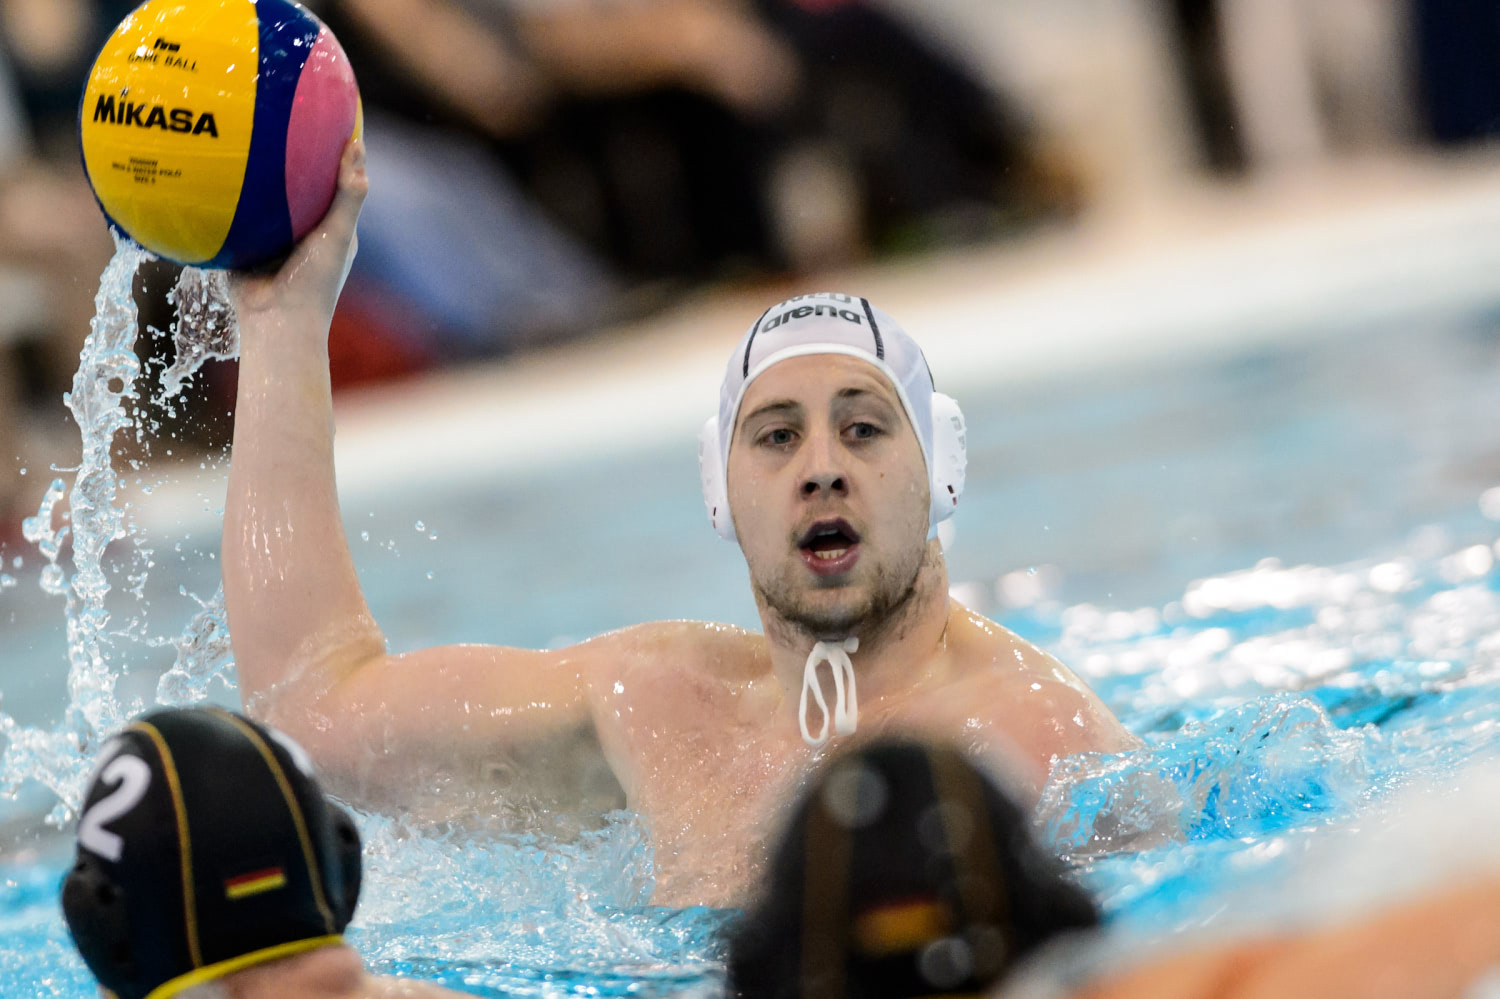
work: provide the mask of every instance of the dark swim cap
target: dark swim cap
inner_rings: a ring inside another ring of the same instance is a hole
[[[158,711],[143,715],[104,747],[79,819],[77,861],[63,884],[62,905],[74,942],[99,983],[121,999],[162,999],[242,968],[339,942],[357,903],[361,871],[359,838],[351,817],[323,796],[304,752],[284,735],[217,707]]]
[[[732,991],[747,999],[867,999],[984,993],[994,986],[1017,961],[1059,933],[1096,926],[1099,916],[1089,896],[1065,879],[1065,866],[1035,843],[1027,814],[954,750],[886,740],[838,757],[818,778],[797,811],[773,860],[769,890],[732,937],[729,967]]]

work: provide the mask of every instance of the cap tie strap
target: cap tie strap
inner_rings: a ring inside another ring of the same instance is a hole
[[[832,667],[835,690],[835,703],[832,718],[835,731],[840,735],[851,735],[857,730],[858,712],[855,674],[849,654],[858,651],[858,637],[851,637],[840,642],[815,642],[806,662],[799,706],[799,724],[803,740],[814,749],[821,749],[829,740],[830,714],[817,672],[817,667],[825,661]],[[809,689],[822,715],[822,724],[817,736],[812,736],[807,723],[807,714]]]

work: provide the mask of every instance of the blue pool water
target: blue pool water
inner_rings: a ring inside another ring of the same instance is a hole
[[[1315,910],[1331,896],[1329,856],[1363,858],[1362,887],[1434,868],[1432,836],[1404,845],[1400,872],[1370,853],[1422,798],[1462,783],[1500,744],[1500,492],[1500,322],[1478,315],[1408,327],[1311,336],[1301,345],[1135,367],[1093,377],[964,396],[971,432],[970,482],[950,563],[959,596],[1052,650],[1086,677],[1148,748],[1125,757],[1062,760],[1042,801],[1038,826],[1098,894],[1121,939],[1243,921],[1265,926],[1290,908]],[[755,623],[739,561],[704,525],[690,440],[678,446],[448,494],[439,483],[418,483],[345,513],[371,603],[396,649],[457,640],[548,646],[647,618],[693,617]],[[597,829],[513,817],[503,826],[431,823],[418,816],[365,816],[368,885],[353,937],[377,970],[416,974],[479,995],[714,994],[720,986],[718,930],[730,913],[652,908],[648,831],[624,813]],[[21,802],[0,815],[15,831],[0,863],[0,995],[85,997],[94,994],[57,918],[54,893],[67,857],[59,838],[30,832],[44,795],[23,789]],[[34,557],[0,598],[7,657],[0,666],[1,707],[31,724],[57,716],[65,699],[60,605],[36,590]],[[174,651],[142,636],[176,630],[216,584],[215,537],[152,539],[155,566],[140,599],[145,624],[111,638],[110,652],[131,664],[121,692],[151,692]]]

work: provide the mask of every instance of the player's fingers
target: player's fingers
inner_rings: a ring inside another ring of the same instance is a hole
[[[365,169],[365,145],[362,139],[353,139],[346,145],[341,162],[338,185],[334,199],[320,228],[328,238],[344,243],[352,241],[355,228],[364,201],[369,189],[368,178]]]

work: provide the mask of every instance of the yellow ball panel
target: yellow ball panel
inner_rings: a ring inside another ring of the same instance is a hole
[[[186,263],[205,262],[217,254],[229,231],[242,188],[254,120],[259,60],[259,34],[256,8],[252,0],[230,0],[220,3],[150,0],[123,21],[105,45],[86,86],[81,113],[82,152],[91,183],[105,211],[137,241],[156,254]]]

